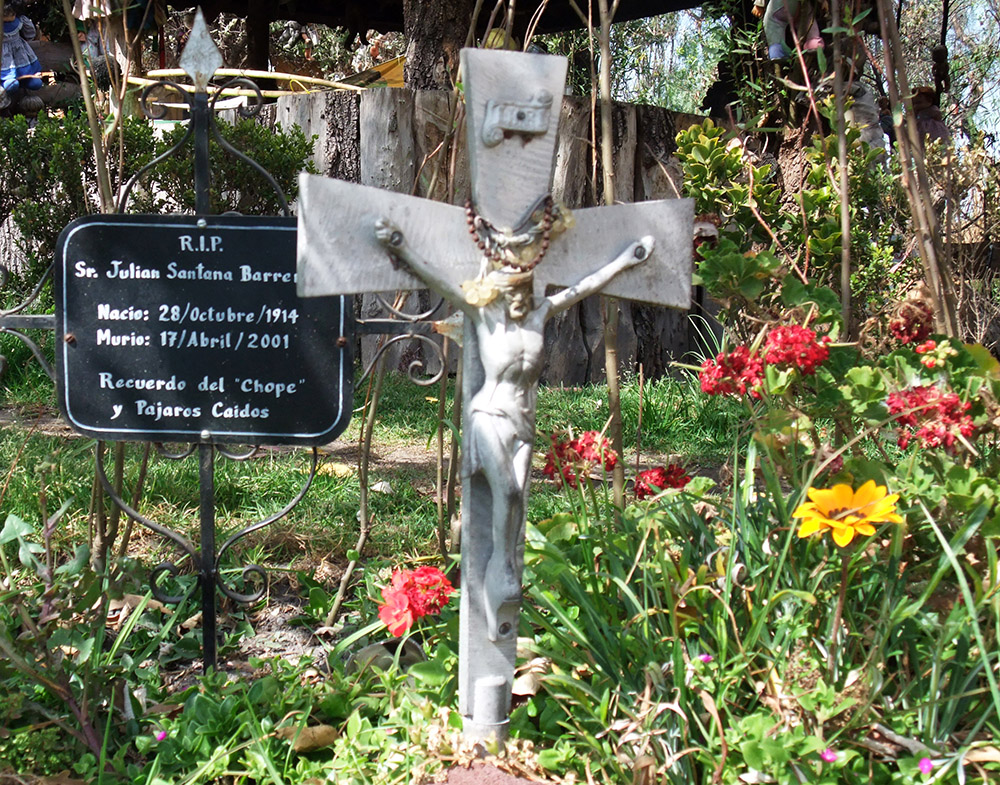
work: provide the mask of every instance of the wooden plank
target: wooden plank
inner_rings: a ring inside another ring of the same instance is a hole
[[[360,106],[361,184],[402,194],[413,193],[417,159],[415,129],[417,102],[414,91],[402,88],[386,88],[366,91],[362,96]],[[384,367],[399,371],[407,371],[411,360],[417,359],[426,364],[426,372],[432,374],[440,367],[433,353],[426,352],[422,343],[411,341],[391,345],[383,356]],[[423,290],[409,293],[400,310],[411,314],[424,313],[438,297]],[[360,293],[360,319],[388,318],[387,314],[376,293]],[[384,336],[362,335],[360,340],[362,367],[366,367],[384,340]],[[381,298],[390,303],[395,299],[394,292],[383,292]],[[441,344],[440,335],[430,339]]]
[[[360,112],[360,182],[365,185],[403,193],[412,193],[415,168],[414,123],[414,94],[410,89],[384,88],[364,92],[361,97]]]
[[[463,116],[454,93],[446,91],[416,91],[414,106],[414,137],[413,142],[418,171],[418,181],[414,193],[423,197],[453,204],[464,204],[471,194],[468,160],[465,141],[465,124],[460,122]],[[454,132],[457,136],[450,146],[443,144],[448,134]],[[451,156],[456,156],[453,166]],[[449,177],[453,180],[449,188]]]
[[[329,91],[310,94],[285,95],[278,98],[277,121],[284,129],[298,124],[307,138],[316,134],[313,160],[318,172],[327,176],[357,182],[360,177],[360,158],[359,121],[360,101],[359,94]]]
[[[571,208],[577,208],[593,204],[593,190],[591,180],[591,162],[592,158],[590,101],[581,98],[567,97],[562,101],[559,134],[557,145],[552,190],[555,199]]]

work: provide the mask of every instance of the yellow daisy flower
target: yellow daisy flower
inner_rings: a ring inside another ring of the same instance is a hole
[[[809,501],[799,506],[793,513],[793,517],[803,519],[798,531],[799,537],[807,537],[817,532],[822,533],[829,529],[836,544],[841,547],[847,546],[857,534],[868,536],[876,532],[873,524],[887,522],[903,523],[903,519],[895,511],[899,494],[888,494],[886,486],[879,486],[870,479],[855,491],[849,484],[838,484],[828,489],[810,488],[808,492]]]

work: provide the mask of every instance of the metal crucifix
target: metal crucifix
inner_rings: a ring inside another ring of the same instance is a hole
[[[459,697],[466,739],[506,738],[520,610],[526,506],[535,431],[536,393],[543,362],[543,330],[546,320],[599,290],[628,299],[681,308],[689,307],[693,206],[690,200],[670,200],[578,210],[573,216],[555,204],[550,193],[558,123],[567,65],[562,57],[472,49],[461,51],[473,196],[466,209],[322,177],[303,175],[300,192],[298,274],[300,294],[307,297],[429,287],[464,313],[464,396],[462,474],[462,554]]]

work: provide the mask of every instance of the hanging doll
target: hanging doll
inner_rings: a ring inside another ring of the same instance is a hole
[[[26,16],[18,13],[19,8],[15,3],[4,4],[3,17],[2,67],[0,65],[0,83],[6,93],[13,95],[20,89],[37,90],[42,88],[43,83],[40,77],[41,66],[33,50],[27,42],[36,38],[36,30],[32,21]]]
[[[790,56],[791,51],[785,42],[786,30],[790,23],[795,24],[797,30],[801,30],[799,16],[802,6],[808,6],[812,4],[798,0],[754,0],[753,15],[759,18],[763,16],[764,31],[768,44],[768,55],[771,60],[781,60]],[[814,15],[801,45],[803,50],[809,51],[823,48],[824,44]]]

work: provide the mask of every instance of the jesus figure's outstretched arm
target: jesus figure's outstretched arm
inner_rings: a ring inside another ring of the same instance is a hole
[[[381,219],[375,223],[375,237],[385,248],[391,257],[401,263],[406,270],[419,279],[431,289],[462,310],[469,308],[460,287],[443,276],[436,266],[418,254],[410,247],[403,231],[387,220]]]
[[[546,298],[541,308],[545,308],[545,302],[548,306],[546,317],[567,309],[584,298],[598,292],[618,274],[645,261],[653,251],[655,242],[653,237],[647,235],[637,242],[631,244],[616,258],[593,273],[586,276],[575,284]]]

